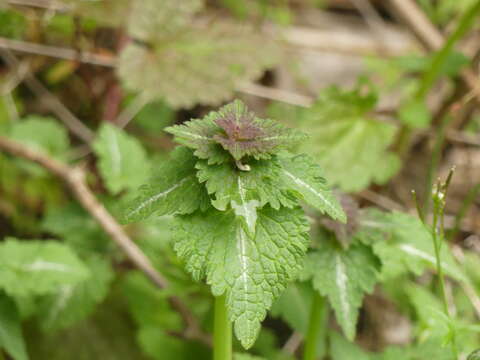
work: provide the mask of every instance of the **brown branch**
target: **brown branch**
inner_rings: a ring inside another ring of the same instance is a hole
[[[116,63],[115,57],[102,55],[86,52],[79,52],[74,49],[41,44],[30,42],[9,39],[0,37],[0,48],[21,52],[51,57],[91,64],[108,67],[114,67]]]
[[[36,94],[51,110],[73,133],[85,142],[89,142],[93,139],[94,135],[92,131],[70,112],[70,110],[63,105],[30,71],[27,71],[24,78],[24,81],[34,94]],[[20,63],[18,59],[8,50],[0,49],[0,55],[5,62],[12,68],[14,69],[18,67]]]
[[[169,284],[168,280],[154,268],[150,261],[137,245],[132,241],[119,224],[98,200],[89,188],[85,180],[85,175],[82,169],[78,167],[71,167],[47,156],[40,152],[31,149],[19,143],[0,136],[0,149],[12,155],[27,159],[40,165],[53,174],[65,182],[75,197],[85,209],[98,223],[109,236],[116,243],[135,266],[139,269],[156,285],[162,289],[166,288]],[[187,338],[199,341],[210,346],[211,341],[209,336],[202,331],[195,318],[181,300],[175,296],[170,296],[169,301],[171,305],[182,317],[186,325],[186,330],[183,335]]]

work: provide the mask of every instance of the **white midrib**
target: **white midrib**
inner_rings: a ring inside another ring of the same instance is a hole
[[[72,296],[74,292],[74,287],[71,285],[67,285],[61,287],[58,295],[54,304],[50,309],[50,313],[48,317],[48,319],[50,323],[54,321],[65,307],[68,301]]]
[[[239,192],[241,200],[241,205],[244,211],[245,216],[248,228],[252,231],[254,230],[255,226],[256,217],[255,215],[250,213],[250,210],[246,202],[245,197],[245,191],[243,187],[242,182],[240,177],[238,177],[238,182],[237,180]],[[255,207],[253,211],[257,211],[255,209]]]
[[[183,184],[188,179],[193,175],[189,175],[173,186],[168,189],[164,191],[154,195],[147,199],[143,202],[137,207],[135,209],[128,213],[127,217],[129,217],[135,214],[136,214],[148,205],[153,202],[167,195]]]
[[[350,307],[348,302],[347,285],[348,278],[346,272],[345,265],[342,260],[340,255],[338,253],[335,258],[336,264],[335,268],[336,274],[336,284],[339,291],[340,299],[340,303],[342,310],[343,316],[347,324],[350,317]]]
[[[247,251],[247,240],[244,233],[243,229],[239,226],[238,232],[239,236],[238,237],[238,241],[237,245],[239,249],[239,257],[241,269],[241,280],[243,285],[244,299],[245,304],[249,303],[248,302],[248,289],[249,291],[248,282],[248,259],[246,251]],[[250,329],[247,329],[247,333],[250,333]]]
[[[176,134],[180,134],[188,136],[192,138],[201,140],[212,141],[212,139],[208,137],[185,131],[176,131]]]
[[[330,207],[333,213],[336,213],[335,207],[333,205],[325,196],[316,190],[311,186],[289,172],[283,168],[283,172],[289,177],[298,185],[305,188],[316,196],[322,199],[322,201]]]
[[[61,264],[53,262],[47,261],[40,259],[36,259],[33,263],[25,265],[23,268],[26,271],[48,271],[67,272],[71,272],[71,268],[65,264]]]
[[[435,265],[436,261],[435,257],[411,245],[407,244],[403,244],[398,247],[402,250],[410,255],[412,255],[418,257],[427,261]],[[456,271],[450,267],[447,263],[443,262],[441,262],[442,267],[446,269],[450,269],[451,273]]]

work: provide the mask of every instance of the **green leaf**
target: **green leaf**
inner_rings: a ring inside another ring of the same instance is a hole
[[[281,168],[277,162],[273,160],[254,160],[248,163],[250,170],[246,171],[239,170],[233,163],[226,163],[218,165],[210,165],[205,161],[199,161],[196,166],[198,170],[197,176],[200,182],[205,184],[209,194],[213,194],[215,198],[212,201],[213,206],[219,210],[226,210],[230,205],[238,216],[243,216],[249,228],[254,232],[256,215],[256,209],[269,203],[274,209],[278,209],[282,206],[293,207],[298,205],[296,199],[287,189],[281,181]]]
[[[301,195],[301,199],[318,210],[342,222],[346,222],[346,216],[338,202],[331,192],[327,185],[320,168],[309,156],[303,154],[301,155],[287,157],[283,156],[279,157],[282,168],[281,174],[283,181],[292,189]]]
[[[209,350],[195,342],[183,340],[179,338],[168,334],[160,329],[153,327],[145,327],[139,330],[138,340],[143,350],[151,359],[160,360],[174,359],[177,360],[189,360],[193,359],[197,360],[210,360],[212,357]]]
[[[362,349],[357,345],[347,340],[342,336],[338,333],[332,332],[330,335],[330,354],[332,359],[337,360],[373,360],[369,353]]]
[[[235,101],[222,107],[215,115],[214,122],[224,131],[214,136],[214,140],[222,145],[222,147],[230,153],[235,160],[239,160],[246,156],[251,156],[257,159],[269,159],[271,153],[277,152],[281,149],[289,148],[306,137],[299,132],[285,127],[274,120],[257,118],[254,113],[249,111],[245,104],[239,100]]]
[[[209,164],[221,163],[228,159],[220,149],[219,146],[223,147],[237,161],[249,155],[257,160],[262,159],[270,159],[271,155],[283,149],[289,148],[306,137],[302,134],[292,129],[288,129],[274,120],[257,118],[254,113],[249,111],[245,104],[238,99],[231,103],[224,106],[217,111],[211,112],[201,120],[192,120],[183,125],[179,125],[167,128],[166,131],[175,135],[175,140],[182,144],[195,149],[195,155],[202,159],[208,159]]]
[[[69,142],[67,132],[58,122],[51,118],[32,115],[13,125],[11,129],[10,136],[13,140],[17,141],[35,150],[41,151],[59,160],[64,159],[69,147]]]
[[[171,154],[171,158],[156,169],[153,177],[148,184],[144,185],[139,189],[137,197],[127,205],[124,215],[124,222],[134,222],[143,220],[154,214],[158,216],[175,213],[182,214],[190,213],[198,209],[207,209],[210,200],[204,186],[199,183],[196,176],[195,164],[197,160],[189,149],[182,147],[177,147]]]
[[[130,15],[130,20],[128,26],[128,32],[133,37],[145,41],[150,41],[154,42],[175,35],[186,27],[192,21],[192,17],[197,11],[201,9],[203,0],[184,0],[180,2],[173,0],[164,0],[160,2],[156,0],[143,0],[141,1],[134,1]]]
[[[383,183],[400,168],[400,161],[397,156],[387,150],[394,140],[396,129],[394,125],[374,119],[369,113],[374,108],[376,101],[376,96],[372,93],[363,96],[359,89],[351,91],[342,91],[334,86],[323,91],[313,106],[308,109],[302,109],[298,111],[299,126],[310,136],[303,144],[302,149],[306,153],[312,154],[324,170],[331,184],[340,186],[342,190],[349,192],[359,191],[369,186],[372,182]],[[378,175],[378,167],[382,169]]]
[[[236,360],[265,360],[265,358],[252,355],[251,355],[247,353],[235,353],[233,359]]]
[[[0,352],[2,348],[15,360],[28,360],[29,358],[26,350],[26,346],[23,338],[19,314],[16,306],[13,300],[8,297],[4,293],[0,293]]]
[[[145,360],[135,342],[135,329],[131,321],[125,313],[120,297],[115,300],[111,299],[99,307],[92,316],[74,326],[54,334],[37,332],[28,333],[27,343],[32,354],[35,354],[35,360],[91,360],[95,359],[108,360]]]
[[[314,293],[311,285],[304,282],[296,282],[289,285],[281,295],[275,302],[272,307],[271,314],[276,317],[279,316],[293,329],[304,335],[307,333],[309,321],[311,305]]]
[[[429,111],[424,101],[415,99],[409,102],[408,102],[401,107],[398,114],[400,119],[402,123],[412,128],[425,128],[429,125],[431,120],[431,116]]]
[[[293,329],[304,336],[306,336],[310,320],[310,314],[314,293],[315,291],[310,283],[296,281],[298,282],[291,283],[287,288],[275,302],[272,307],[271,315],[275,317],[280,317]],[[318,335],[317,352],[317,357],[320,358],[326,354],[326,337],[324,331],[320,331]]]
[[[145,151],[139,141],[125,133],[124,131],[110,124],[104,124],[100,129],[97,137],[93,144],[93,148],[99,160],[99,169],[109,191],[114,194],[126,189],[130,190],[139,186],[143,183],[148,176],[148,161]]]
[[[142,128],[146,132],[150,134],[161,134],[165,127],[172,124],[175,120],[175,116],[176,114],[174,110],[162,101],[155,101],[149,103],[143,107],[133,120],[132,123]]]
[[[69,246],[79,255],[103,254],[108,255],[114,247],[113,243],[94,219],[76,202],[71,202],[63,206],[50,206],[45,213],[42,223],[42,229],[61,238]]]
[[[165,291],[157,288],[141,273],[137,271],[133,272],[131,270],[123,280],[122,284],[122,288],[127,304],[129,311],[139,328],[156,328],[161,330],[176,331],[181,331],[183,324],[182,320],[178,313],[174,311],[171,307],[167,297]]]
[[[232,98],[235,89],[246,82],[252,81],[259,77],[265,69],[273,64],[277,52],[275,46],[271,40],[260,35],[257,29],[252,29],[230,22],[218,19],[212,23],[203,23],[190,20],[189,26],[161,40],[157,39],[149,47],[135,43],[128,44],[120,54],[118,64],[118,75],[127,89],[140,92],[153,99],[163,99],[174,108],[190,108],[196,104],[215,105]],[[161,31],[160,36],[170,35]]]
[[[90,274],[88,269],[66,245],[53,241],[46,241],[32,240],[25,243],[13,238],[7,238],[5,242],[0,243],[0,272],[2,275],[0,278],[0,288],[3,288],[9,295],[18,296],[40,295],[55,292],[59,286],[77,284],[86,279]]]
[[[205,277],[212,290],[213,296],[219,296],[226,292],[228,316],[234,324],[235,334],[245,348],[252,347],[260,328],[260,323],[264,318],[274,299],[278,297],[288,282],[294,279],[301,269],[301,262],[308,245],[308,225],[301,208],[274,210],[268,206],[258,211],[255,232],[254,234],[247,233],[242,224],[232,211],[220,212],[213,209],[203,214],[199,213],[178,217],[175,232],[175,249],[180,257],[185,261],[187,269],[197,281]]]
[[[477,349],[468,356],[467,360],[480,360],[480,349]]]
[[[194,155],[201,159],[208,159],[208,164],[218,164],[227,161],[230,157],[228,153],[222,149],[221,145],[217,143],[214,139],[215,134],[219,133],[221,129],[214,121],[216,117],[216,112],[212,112],[202,119],[194,119],[184,124],[166,128],[165,130],[175,136],[174,140],[178,143],[194,149]]]
[[[323,241],[321,247],[316,251],[311,253],[307,259],[306,272],[312,279],[314,288],[323,296],[327,296],[331,304],[335,311],[336,317],[346,336],[350,340],[354,339],[356,332],[356,325],[358,317],[359,309],[362,304],[364,295],[373,291],[374,286],[377,281],[377,277],[379,268],[379,261],[368,246],[360,244],[353,244],[346,250],[334,247],[333,242],[327,241]]]
[[[430,231],[424,226],[418,218],[407,214],[398,212],[384,213],[378,210],[370,209],[364,213],[360,222],[362,230],[358,235],[364,241],[371,243],[375,252],[382,262],[382,270],[381,277],[386,280],[410,271],[417,275],[421,275],[427,268],[436,269],[436,262],[433,241]],[[456,263],[447,244],[443,244],[440,254],[442,266],[446,274],[460,281],[468,281],[465,275]]]
[[[93,275],[81,282],[75,284],[61,285],[54,294],[45,296],[41,302],[39,315],[41,327],[47,331],[52,331],[66,328],[87,317],[92,314],[98,304],[105,298],[108,293],[110,284],[114,276],[113,271],[108,262],[98,257],[91,257],[85,262]]]

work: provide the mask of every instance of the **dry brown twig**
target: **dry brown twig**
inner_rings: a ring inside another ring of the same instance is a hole
[[[415,1],[411,0],[389,0],[391,6],[396,14],[399,15],[417,37],[423,44],[426,49],[430,51],[437,51],[443,46],[445,39],[442,34],[429,19]],[[478,77],[472,69],[468,68],[461,71],[461,75],[462,79],[476,97],[477,101],[480,101],[480,86],[478,83]]]
[[[27,71],[24,77],[24,81],[34,94],[36,94],[51,110],[73,133],[85,142],[89,142],[93,140],[94,134],[92,131],[70,112],[70,110],[63,105],[30,71]],[[18,68],[21,62],[8,50],[0,49],[0,57],[13,69]]]
[[[0,150],[15,156],[23,158],[39,164],[51,173],[64,181],[75,197],[84,208],[98,223],[102,228],[121,249],[130,260],[140,270],[159,288],[163,289],[169,286],[168,280],[154,268],[150,261],[137,245],[133,242],[120,225],[98,200],[89,188],[86,182],[84,171],[78,167],[71,167],[47,156],[40,152],[31,149],[19,143],[0,136]],[[169,301],[172,307],[179,312],[185,323],[186,329],[182,335],[186,338],[199,341],[210,346],[211,342],[210,337],[202,331],[198,323],[195,318],[190,312],[184,303],[177,296],[170,296]]]

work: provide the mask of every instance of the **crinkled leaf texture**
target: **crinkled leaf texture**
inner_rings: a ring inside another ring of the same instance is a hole
[[[66,328],[86,318],[94,311],[96,307],[108,294],[109,286],[114,276],[113,271],[109,263],[101,258],[96,256],[92,256],[86,260],[86,264],[93,275],[78,283],[74,284],[67,284],[59,286],[53,294],[45,296],[40,303],[39,319],[42,328],[47,331],[53,331]]]
[[[356,333],[356,326],[359,310],[365,294],[373,291],[380,265],[379,260],[368,246],[361,244],[353,244],[346,250],[336,247],[333,242],[323,241],[321,247],[316,251],[310,254],[307,259],[306,269],[307,275],[311,276],[314,288],[323,296],[327,296],[335,312],[338,321],[348,339],[353,340]]]
[[[0,348],[4,349],[14,360],[29,360],[21,328],[21,319],[14,301],[2,292],[0,292]]]
[[[321,168],[314,162],[312,158],[304,154],[293,156],[287,156],[283,153],[279,158],[282,167],[281,174],[283,180],[289,188],[297,192],[305,202],[322,212],[327,214],[331,217],[342,222],[346,222],[346,216],[337,200],[333,195],[327,185],[326,180],[323,178]]]
[[[146,219],[154,214],[158,216],[175,213],[180,214],[187,214],[193,212],[199,208],[203,210],[209,206],[209,197],[203,185],[199,184],[196,174],[195,164],[197,160],[193,155],[191,150],[180,146],[175,149],[171,154],[170,159],[156,169],[153,178],[139,189],[139,195],[128,205],[124,215],[124,222],[134,222]]]
[[[276,152],[280,149],[290,147],[306,137],[299,132],[285,127],[274,120],[257,118],[254,113],[248,110],[244,103],[239,100],[235,101],[221,108],[215,115],[211,115],[214,121],[224,132],[214,135],[214,140],[222,145],[222,147],[230,153],[234,159],[239,160],[245,156],[252,156],[256,159],[269,159],[271,153]]]
[[[172,0],[135,0],[132,5],[128,27],[128,31],[131,36],[137,39],[154,42],[165,39],[169,36],[173,36],[179,31],[183,30],[192,21],[191,17],[202,7],[203,0],[184,0],[180,1]]]
[[[335,185],[339,185],[342,190],[349,192],[359,191],[369,186],[371,182],[383,184],[400,168],[400,162],[397,156],[387,150],[394,140],[396,128],[391,124],[371,118],[367,113],[375,107],[376,97],[371,93],[364,96],[357,90],[342,92],[337,88],[333,87],[325,90],[310,109],[301,109],[299,115],[299,126],[307,131],[310,137],[303,145],[306,152],[313,154],[328,175],[329,181]]]
[[[100,128],[97,139],[93,142],[93,148],[99,160],[99,169],[107,187],[110,192],[115,194],[123,190],[136,188],[142,184],[148,176],[149,168],[146,153],[139,141],[133,137],[129,136],[126,132],[119,128],[109,124],[105,124]]]
[[[294,280],[301,268],[302,261],[308,245],[308,224],[303,212],[300,208],[274,210],[267,206],[257,212],[255,232],[246,231],[245,227],[232,211],[222,212],[212,209],[207,212],[177,217],[175,232],[175,248],[179,256],[185,261],[187,270],[198,280],[205,278],[211,286],[213,295],[218,297],[226,292],[229,317],[234,324],[235,334],[245,348],[252,346],[260,329],[260,323],[264,318],[273,301],[284,289],[288,281]]]
[[[303,200],[317,209],[341,221],[346,221],[345,215],[340,205],[327,186],[325,179],[321,177],[321,170],[310,158],[305,155],[298,156],[274,157],[268,160],[251,160],[248,164],[250,171],[239,170],[233,162],[216,165],[208,165],[207,161],[199,161],[196,166],[198,170],[197,176],[200,182],[205,183],[208,192],[214,197],[211,204],[219,210],[226,210],[230,205],[237,215],[244,217],[248,224],[254,223],[256,209],[268,204],[275,209],[279,209],[281,206],[292,207],[297,205],[298,199]]]
[[[195,155],[203,159],[208,159],[209,164],[221,163],[229,159],[220,149],[225,149],[235,160],[239,160],[246,156],[250,156],[257,160],[270,158],[271,154],[291,147],[306,137],[302,133],[288,128],[273,120],[257,118],[254,113],[250,112],[244,103],[238,99],[216,111],[211,112],[202,119],[195,119],[184,124],[167,128],[166,131],[174,135],[176,141],[189,147],[195,149]]]
[[[382,264],[382,271],[381,275],[383,279],[389,279],[410,271],[418,276],[428,268],[436,270],[436,262],[433,241],[431,234],[418,218],[405,213],[395,212],[387,213],[374,209],[369,209],[364,212],[360,221],[361,230],[357,236],[363,241],[372,245],[374,251],[381,260]],[[440,255],[443,269],[446,274],[460,281],[468,281],[463,271],[456,263],[447,244],[443,244]]]
[[[272,41],[256,33],[251,29],[232,22],[218,21],[193,27],[193,20],[189,21],[190,26],[183,28],[164,40],[156,39],[149,47],[135,43],[128,44],[119,56],[118,73],[126,88],[135,91],[140,91],[150,98],[163,98],[170,106],[189,108],[196,104],[215,105],[231,98],[236,87],[243,83],[258,78],[264,70],[273,64],[277,52]],[[138,28],[135,32],[144,31]]]
[[[242,215],[251,229],[255,222],[256,214],[256,209],[269,203],[273,209],[278,209],[282,206],[289,207],[297,206],[297,200],[295,196],[285,188],[281,180],[281,169],[277,162],[270,160],[260,160],[249,162],[250,171],[242,171],[237,168],[234,163],[225,163],[217,165],[208,165],[206,161],[199,161],[197,164],[198,171],[197,175],[200,182],[204,183],[209,193],[215,197],[212,201],[213,206],[219,210],[225,210],[231,206],[239,217]]]
[[[0,288],[2,288],[9,294],[13,296],[19,296],[40,295],[55,292],[59,286],[77,284],[89,277],[90,273],[88,269],[68,247],[60,243],[53,241],[37,241],[33,240],[26,242],[22,242],[16,239],[11,238],[7,238],[0,246]]]

